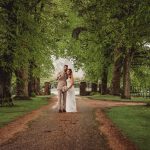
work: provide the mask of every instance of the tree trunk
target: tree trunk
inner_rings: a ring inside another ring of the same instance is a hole
[[[101,83],[97,86],[99,87],[99,91],[97,92],[101,93]]]
[[[29,64],[29,76],[28,89],[29,96],[35,96],[36,94],[36,85],[35,87],[36,83],[36,79],[33,75],[33,68],[37,67],[36,66],[34,62],[32,60]]]
[[[29,99],[28,86],[28,68],[24,68],[26,69],[22,69],[18,70],[15,72],[17,80],[16,78],[16,95],[15,99],[25,99],[23,100],[28,99]]]
[[[4,68],[0,68],[0,105],[2,106],[6,103],[7,105],[12,106],[13,104],[11,96],[11,86],[12,72],[10,71],[5,71]]]
[[[80,82],[80,96],[86,96],[87,94],[86,90],[87,86],[87,83],[85,82]]]
[[[2,6],[5,12],[6,12],[5,19],[6,20],[8,20],[5,22],[7,31],[6,29],[5,35],[6,39],[4,39],[5,43],[7,47],[8,48],[3,51],[5,52],[1,54],[1,60],[0,60],[4,66],[0,66],[0,105],[4,105],[5,102],[7,105],[12,106],[13,104],[11,96],[11,83],[13,68],[14,53],[14,49],[16,45],[15,43],[16,37],[15,39],[16,33],[16,15],[14,9],[14,1],[6,1],[5,5]]]
[[[28,88],[29,96],[33,96],[31,95],[36,94],[35,85],[35,77],[34,79],[31,75],[30,77],[28,85]]]
[[[101,94],[103,95],[107,94],[107,88],[108,74],[108,67],[104,66],[103,69],[102,75],[101,86]]]
[[[40,95],[40,78],[35,78],[35,91],[36,95]]]
[[[130,94],[131,88],[130,74],[131,66],[131,60],[133,55],[133,51],[131,49],[126,55],[124,60],[123,71],[123,89],[122,93],[121,98],[127,99],[131,99],[131,92]]]
[[[91,92],[97,92],[97,84],[96,83],[92,83],[91,86]]]
[[[121,74],[122,65],[123,57],[121,55],[121,48],[117,48],[119,49],[115,49],[114,59],[113,74],[111,86],[111,94],[114,95],[120,95],[121,91],[120,93],[120,88]]]
[[[44,89],[44,94],[46,95],[50,95],[51,94],[50,89],[50,82],[45,82],[44,86],[45,84]]]
[[[39,95],[40,93],[40,78],[35,78],[37,77],[30,76],[29,83],[28,84],[28,88],[29,96],[32,96],[32,94]]]

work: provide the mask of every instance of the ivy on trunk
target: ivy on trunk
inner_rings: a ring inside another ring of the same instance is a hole
[[[123,89],[121,97],[125,99],[131,99],[131,80],[130,76],[131,66],[132,59],[134,54],[134,50],[133,49],[129,49],[126,53],[125,55],[123,67]]]

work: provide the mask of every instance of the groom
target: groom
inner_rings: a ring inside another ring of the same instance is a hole
[[[60,114],[62,112],[66,112],[66,97],[67,93],[63,91],[63,87],[66,86],[67,86],[67,85],[66,81],[68,77],[67,76],[68,65],[64,65],[64,67],[63,71],[59,72],[57,76],[58,83],[57,87],[58,93],[59,109]],[[63,104],[62,106],[62,102],[63,100]]]

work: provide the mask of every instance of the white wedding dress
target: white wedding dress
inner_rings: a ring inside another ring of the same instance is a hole
[[[66,103],[66,112],[77,112],[76,104],[75,95],[75,90],[73,85],[67,92]],[[71,80],[69,77],[67,80],[67,86],[68,88],[71,84]]]

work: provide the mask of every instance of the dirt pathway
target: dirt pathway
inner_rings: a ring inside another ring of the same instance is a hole
[[[95,119],[96,117],[95,113],[94,108],[90,107],[87,105],[85,105],[84,101],[80,100],[78,102],[78,108],[79,112],[77,113],[61,113],[61,114],[56,112],[56,108],[52,109],[51,107],[47,109],[44,110],[37,119],[33,121],[28,124],[29,127],[24,131],[19,133],[13,138],[7,142],[1,145],[1,150],[106,150],[109,148],[108,147],[105,140],[98,130],[98,123]]]
[[[120,129],[117,128],[107,116],[104,110],[106,108],[110,108],[116,106],[128,106],[141,105],[145,105],[145,103],[127,102],[104,101],[92,100],[85,98],[84,99],[87,105],[89,105],[91,107],[95,108],[96,112],[97,120],[98,120],[100,125],[99,124],[99,129],[102,134],[107,138],[107,141],[109,145],[110,149],[115,150],[138,150],[138,149],[134,143],[133,143],[126,137],[121,133]],[[83,101],[83,98],[82,99]]]
[[[55,105],[49,105],[43,109],[38,113],[38,117],[34,118],[34,120],[30,121],[27,126],[22,127],[19,131],[21,130],[23,131],[16,134],[12,138],[7,141],[3,142],[0,147],[1,150],[106,150],[110,149],[109,146],[113,149],[117,150],[117,147],[111,145],[118,144],[119,141],[115,143],[110,140],[115,134],[114,134],[108,130],[104,130],[104,126],[108,125],[110,123],[104,124],[109,120],[105,120],[106,117],[102,116],[103,114],[102,108],[107,107],[125,105],[135,105],[135,103],[125,103],[115,102],[97,101],[78,98],[77,102],[78,108],[78,113],[57,113]],[[118,148],[122,148],[124,149],[129,148],[128,150],[135,147],[132,143],[130,145],[128,141],[123,148],[121,144]],[[22,120],[22,123],[20,120],[20,125],[24,124],[25,120]],[[107,137],[108,141],[104,138],[103,133]],[[109,136],[108,132],[112,133],[112,136]],[[6,130],[4,134],[9,134]],[[115,140],[119,137],[115,136],[114,138]],[[109,126],[106,127],[110,129]],[[56,101],[56,98],[53,99]],[[19,129],[19,123],[18,126]]]

